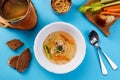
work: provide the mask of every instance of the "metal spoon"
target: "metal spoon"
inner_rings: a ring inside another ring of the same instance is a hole
[[[99,52],[99,48],[100,49],[105,57],[114,71],[115,70],[117,69],[117,65],[111,60],[103,50],[98,44],[98,35],[96,31],[92,30],[89,35],[89,39],[91,44],[96,47],[98,54],[98,55],[100,62],[102,73],[105,75],[108,73],[106,67],[105,67]]]

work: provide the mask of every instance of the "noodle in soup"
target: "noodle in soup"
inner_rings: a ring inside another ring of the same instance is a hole
[[[50,61],[56,64],[65,64],[72,60],[75,55],[76,51],[76,44],[72,36],[71,37],[68,33],[61,31],[56,31],[58,32],[54,32],[48,35],[43,44],[43,47],[45,55]]]

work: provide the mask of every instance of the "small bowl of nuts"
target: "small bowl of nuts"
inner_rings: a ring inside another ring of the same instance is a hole
[[[71,8],[72,0],[51,0],[51,6],[53,10],[54,11],[59,14],[63,14],[68,12],[70,9]]]

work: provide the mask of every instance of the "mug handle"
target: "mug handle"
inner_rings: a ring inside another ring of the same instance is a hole
[[[5,28],[9,26],[9,23],[7,21],[0,17],[0,26]]]

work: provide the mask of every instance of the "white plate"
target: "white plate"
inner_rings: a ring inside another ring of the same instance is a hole
[[[74,26],[68,23],[62,22],[56,22],[49,24],[42,29],[38,34],[35,39],[34,46],[34,50],[35,56],[39,64],[45,69],[50,72],[56,73],[58,74],[62,74],[67,73],[74,70],[75,69],[81,64],[85,56],[86,48],[86,46],[84,38],[81,32]],[[62,65],[58,65],[51,62],[47,59],[43,52],[43,43],[47,36],[51,33],[52,33],[56,31],[62,31],[66,32],[72,36],[75,40],[77,47],[76,55],[75,56],[71,61],[67,63]]]

